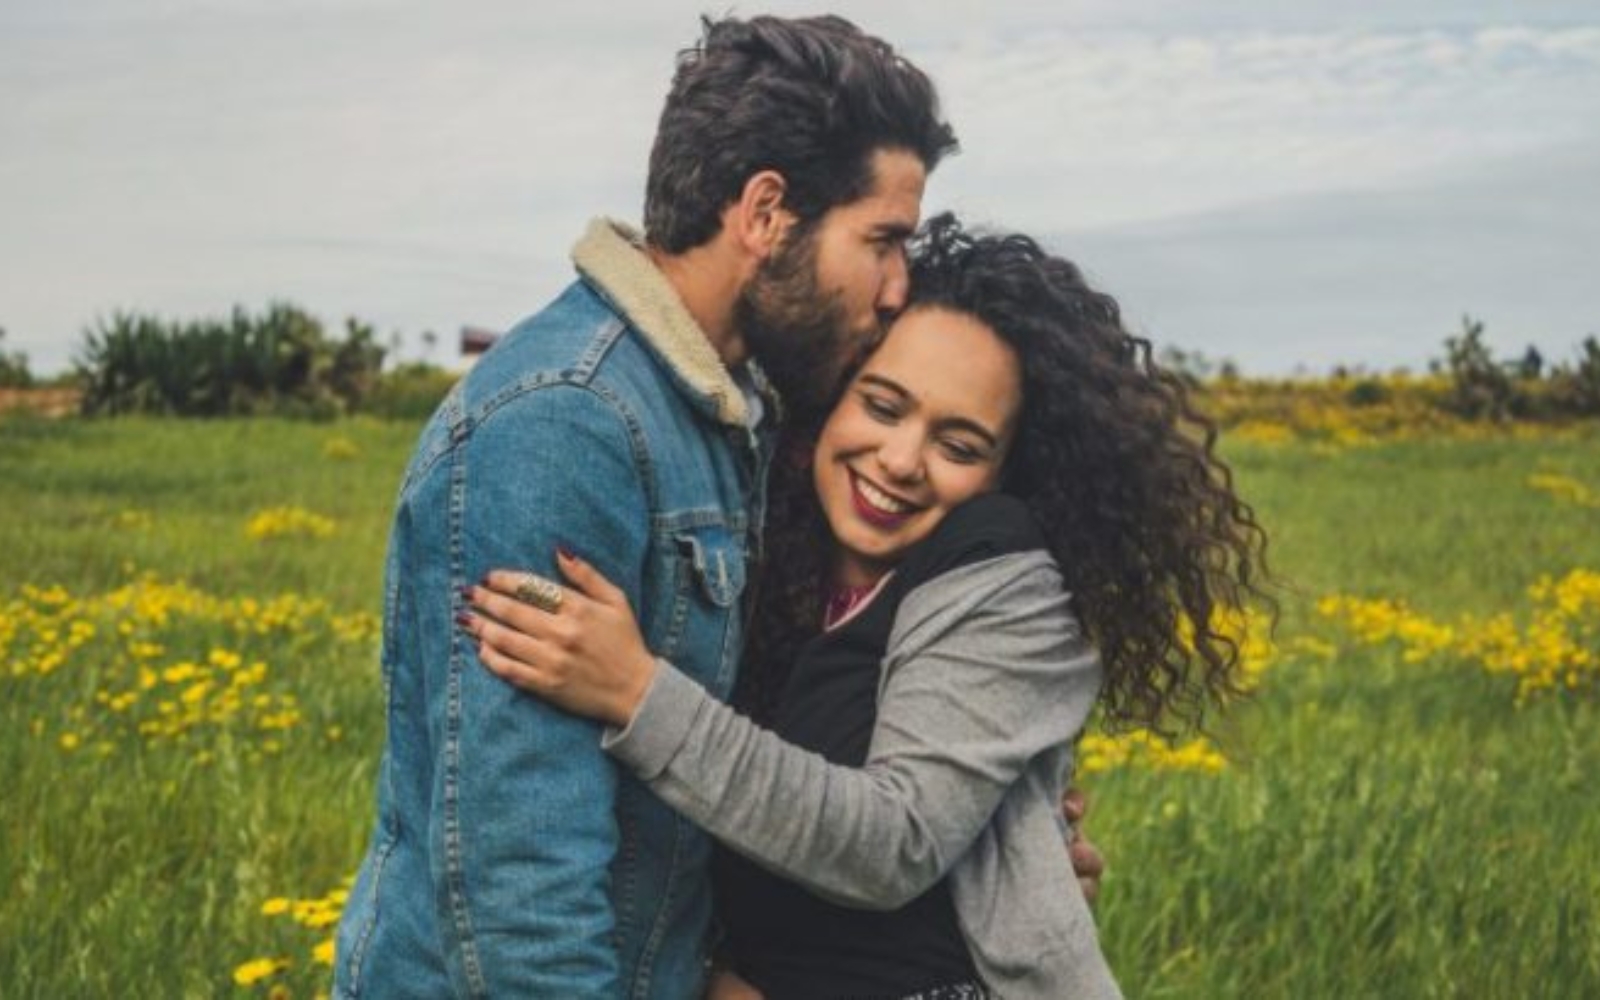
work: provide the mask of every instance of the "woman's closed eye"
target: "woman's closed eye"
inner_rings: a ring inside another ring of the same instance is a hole
[[[957,438],[943,438],[940,442],[941,449],[948,459],[958,464],[967,465],[977,464],[988,457],[986,449],[965,440]]]
[[[873,392],[861,392],[860,397],[862,405],[868,415],[881,422],[891,423],[899,418],[901,408],[898,402],[887,397]]]

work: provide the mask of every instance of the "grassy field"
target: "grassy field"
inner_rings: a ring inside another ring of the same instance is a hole
[[[1600,995],[1600,819],[1591,776],[1600,770],[1599,608],[1577,582],[1555,599],[1591,662],[1518,699],[1518,672],[1499,670],[1472,638],[1497,613],[1532,651],[1552,640],[1530,625],[1538,579],[1600,569],[1600,433],[1540,437],[1412,440],[1342,449],[1294,443],[1233,448],[1240,481],[1272,532],[1275,566],[1291,587],[1275,645],[1259,649],[1260,689],[1200,756],[1137,754],[1083,776],[1094,800],[1090,831],[1112,862],[1097,912],[1108,951],[1129,995],[1139,997],[1590,997]],[[374,634],[387,507],[416,428],[408,424],[37,420],[0,420],[0,686],[0,995],[27,997],[312,995],[325,988],[328,928],[364,843],[382,727]],[[1404,600],[1381,608],[1389,629],[1317,606],[1329,595]],[[1578,484],[1564,494],[1534,487],[1542,475]]]

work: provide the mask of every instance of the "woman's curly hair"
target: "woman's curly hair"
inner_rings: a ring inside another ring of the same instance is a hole
[[[1215,454],[1216,424],[1192,407],[1183,381],[1154,363],[1149,342],[1124,330],[1116,300],[1089,287],[1078,268],[1022,235],[973,236],[947,213],[928,221],[912,249],[910,308],[942,308],[971,315],[990,327],[1017,353],[1023,377],[1023,404],[1001,488],[1027,503],[1045,534],[1086,634],[1098,649],[1106,673],[1101,707],[1112,730],[1141,726],[1168,733],[1174,723],[1203,726],[1207,709],[1241,694],[1239,639],[1224,627],[1227,616],[1254,601],[1275,615],[1276,605],[1266,590],[1266,536],[1251,507],[1235,494],[1230,468]],[[818,633],[830,542],[808,465],[819,427],[787,427],[769,485],[766,567],[736,700],[758,718],[768,718],[801,643]]]

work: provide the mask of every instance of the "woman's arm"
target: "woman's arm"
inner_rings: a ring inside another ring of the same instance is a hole
[[[820,894],[858,907],[895,908],[923,893],[944,875],[985,826],[1001,798],[1033,756],[1072,737],[1085,722],[1100,684],[1097,659],[1078,633],[1053,563],[1040,552],[1001,557],[945,573],[910,593],[901,604],[884,663],[878,715],[866,764],[860,768],[842,767],[788,744],[715,700],[681,674],[663,664],[629,727],[607,732],[605,747],[669,803],[739,852]]]
[[[575,699],[594,714],[631,722],[607,732],[605,747],[671,805],[739,852],[822,895],[855,906],[894,909],[924,892],[945,873],[983,828],[1005,792],[1033,756],[1076,735],[1087,718],[1099,685],[1098,662],[1076,627],[1055,566],[1046,554],[1037,551],[999,557],[941,574],[907,595],[899,608],[883,666],[877,723],[864,767],[838,766],[784,741],[728,708],[662,660],[641,696],[606,694],[630,687],[624,682],[574,683],[574,672],[555,666],[570,655],[557,634],[519,651],[520,675],[501,664],[497,671],[545,697]],[[597,620],[609,612],[574,602],[541,629],[561,618]]]

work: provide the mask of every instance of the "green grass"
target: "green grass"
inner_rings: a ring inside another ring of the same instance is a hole
[[[1223,740],[1234,763],[1222,777],[1120,771],[1093,779],[1092,833],[1111,858],[1098,915],[1107,948],[1130,997],[1587,997],[1600,995],[1600,869],[1593,862],[1600,817],[1586,788],[1600,767],[1600,713],[1594,703],[1545,699],[1514,709],[1510,682],[1461,663],[1404,664],[1393,649],[1347,647],[1330,663],[1288,661],[1269,673],[1261,694],[1227,727]],[[1437,619],[1523,608],[1526,587],[1542,574],[1600,567],[1600,511],[1557,502],[1525,485],[1533,472],[1558,470],[1597,482],[1593,434],[1576,441],[1412,442],[1319,456],[1303,448],[1241,450],[1236,457],[1242,486],[1272,531],[1276,566],[1293,586],[1279,637],[1322,631],[1307,605],[1325,592],[1398,597]]]
[[[1128,995],[1140,997],[1582,997],[1600,995],[1600,813],[1587,789],[1600,766],[1600,713],[1592,699],[1544,698],[1514,709],[1509,682],[1462,663],[1406,664],[1390,649],[1345,648],[1331,661],[1291,656],[1268,672],[1261,692],[1220,734],[1232,764],[1219,776],[1127,770],[1092,776],[1090,832],[1112,864],[1097,911],[1103,939]],[[335,640],[325,627],[240,637],[216,622],[173,620],[162,665],[221,645],[269,664],[268,687],[298,696],[301,724],[275,737],[235,723],[197,732],[184,742],[150,743],[108,722],[94,695],[129,676],[116,638],[105,630],[51,675],[12,675],[31,647],[0,663],[0,899],[0,994],[23,997],[246,995],[230,975],[246,959],[284,955],[296,965],[274,980],[308,996],[326,979],[307,952],[323,935],[259,913],[267,897],[319,897],[354,870],[371,820],[372,780],[383,731],[374,644]],[[324,599],[333,612],[377,614],[388,507],[417,426],[371,422],[34,421],[0,421],[0,609],[30,586],[62,585],[74,598],[101,596],[148,571],[223,599],[292,593]],[[1526,486],[1534,472],[1564,472],[1600,488],[1600,441],[1593,432],[1569,440],[1412,442],[1321,455],[1306,447],[1236,449],[1239,481],[1272,533],[1274,566],[1291,585],[1279,638],[1337,635],[1308,610],[1312,599],[1331,592],[1400,597],[1438,619],[1526,607],[1526,587],[1543,574],[1600,566],[1600,511],[1558,502]],[[253,511],[287,503],[335,519],[332,537],[255,541],[243,529]],[[354,443],[354,458],[324,454],[334,437]],[[82,730],[85,745],[66,751],[59,739]]]
[[[375,648],[371,643],[333,644],[314,637],[254,642],[279,685],[297,693],[307,723],[284,737],[281,755],[259,757],[260,736],[235,727],[217,739],[153,746],[131,736],[114,737],[111,755],[61,751],[56,732],[73,728],[72,708],[96,709],[91,693],[118,672],[91,657],[45,677],[8,678],[0,663],[0,766],[8,776],[0,834],[0,993],[9,996],[211,996],[233,992],[232,968],[259,955],[292,954],[299,962],[316,936],[259,916],[260,902],[272,896],[320,896],[355,869],[371,818],[373,775],[382,737],[382,705]],[[392,497],[417,427],[358,421],[329,425],[284,421],[200,421],[0,422],[0,604],[22,584],[61,585],[80,598],[103,593],[148,570],[222,598],[296,593],[324,598],[339,612],[380,612],[383,545]],[[243,531],[252,511],[287,503],[334,518],[337,531],[327,539],[251,540]],[[212,626],[179,626],[162,636],[176,652],[202,656],[211,645],[239,646]],[[355,443],[355,458],[326,458],[322,449],[334,437]],[[323,974],[301,962],[297,980],[309,985]],[[213,750],[214,763],[196,763],[200,746]],[[337,744],[325,738],[331,725],[343,730]],[[126,512],[139,512],[132,527],[119,522]]]

